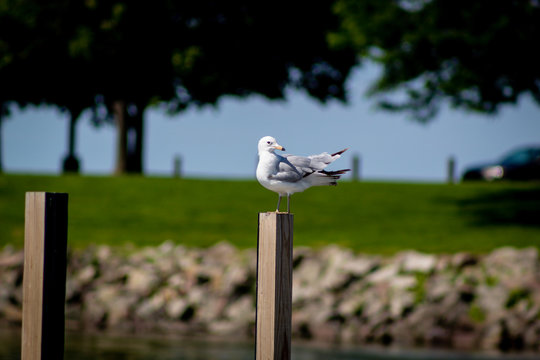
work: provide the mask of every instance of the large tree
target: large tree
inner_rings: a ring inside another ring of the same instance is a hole
[[[533,0],[505,0],[483,1],[447,0],[338,0],[333,9],[341,18],[340,31],[334,32],[329,36],[334,47],[353,46],[359,54],[369,57],[383,66],[382,76],[371,87],[371,94],[380,97],[380,106],[392,110],[405,110],[418,120],[427,121],[434,117],[442,102],[446,101],[458,108],[489,113],[495,113],[502,105],[516,103],[522,94],[529,94],[540,104],[540,52],[537,47],[540,36],[540,2]]]
[[[150,3],[138,2],[69,1],[53,0],[44,3],[34,0],[0,1],[0,22],[3,30],[12,32],[11,36],[0,40],[0,77],[9,77],[9,84],[15,85],[23,79],[33,89],[28,93],[7,87],[0,94],[0,103],[53,103],[70,111],[72,128],[82,109],[93,108],[97,124],[114,119],[118,130],[117,172],[142,172],[143,112],[149,105],[166,102],[172,114],[190,107],[216,103],[224,95],[244,96],[261,94],[271,99],[283,99],[287,85],[306,90],[308,94],[323,102],[332,99],[345,100],[344,80],[356,62],[356,54],[349,48],[330,49],[326,37],[329,31],[337,30],[339,22],[331,10],[332,1],[302,2],[274,1],[270,3],[244,0],[223,2],[217,1],[201,1],[183,2],[158,0]],[[21,33],[13,32],[14,27]]]
[[[85,8],[84,2],[54,1],[41,4],[35,1],[11,1],[1,0],[0,5],[0,84],[0,102],[2,106],[4,119],[8,116],[10,108],[15,104],[23,108],[29,105],[55,105],[67,112],[70,119],[68,137],[69,142],[68,153],[64,161],[64,170],[78,171],[79,163],[75,155],[75,123],[84,109],[93,106],[96,89],[92,81],[95,77],[90,67],[76,55],[80,45],[76,36],[78,26],[77,17]]]

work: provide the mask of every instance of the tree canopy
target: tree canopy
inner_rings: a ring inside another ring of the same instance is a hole
[[[107,101],[121,98],[143,106],[156,101],[171,101],[173,110],[181,110],[190,105],[214,104],[223,95],[246,95],[257,93],[272,99],[283,98],[286,85],[304,89],[312,96],[322,101],[332,98],[346,100],[343,83],[356,60],[354,51],[330,49],[326,41],[326,33],[338,26],[337,18],[330,12],[332,1],[323,1],[312,4],[281,1],[269,3],[245,1],[222,2],[214,1],[181,2],[171,1],[155,1],[150,4],[138,2],[111,2],[93,1],[75,2],[54,0],[44,3],[33,0],[19,1],[4,0],[0,6],[0,29],[3,35],[0,41],[0,74],[7,83],[25,85],[21,87],[3,87],[2,100],[23,104],[46,102],[70,108],[79,106],[90,107],[95,101],[95,95],[100,95]]]
[[[224,2],[208,0],[190,1],[156,0],[150,3],[132,1],[0,0],[0,116],[5,115],[8,104],[52,104],[68,110],[71,115],[71,135],[80,112],[93,108],[95,123],[114,120],[118,128],[119,158],[132,156],[126,171],[142,171],[143,111],[151,104],[165,103],[172,114],[193,106],[217,104],[220,98],[228,95],[244,97],[257,93],[271,99],[284,99],[287,87],[299,88],[323,103],[331,99],[346,101],[347,96],[344,84],[352,68],[366,58],[382,65],[382,76],[372,85],[370,94],[376,96],[381,108],[408,112],[421,121],[432,120],[443,102],[447,101],[457,108],[493,113],[503,105],[517,102],[522,94],[529,94],[540,104],[540,52],[536,50],[540,32],[540,3],[536,0],[457,1],[453,0],[328,0],[311,2],[278,0],[271,2],[237,0]],[[135,141],[127,141],[128,133],[134,135]],[[73,134],[69,152],[73,156]]]
[[[421,121],[428,121],[434,117],[443,101],[449,101],[454,107],[494,114],[502,105],[517,102],[521,94],[529,94],[540,104],[540,53],[537,49],[540,36],[540,2],[533,0],[459,1],[453,0],[338,0],[333,9],[341,18],[340,30],[331,34],[330,39],[335,47],[353,46],[359,54],[369,57],[383,66],[382,76],[372,85],[370,94],[381,97],[379,104],[384,108],[392,110],[405,110]],[[397,97],[392,98],[392,93],[400,93]]]
[[[0,102],[23,105],[49,103],[68,109],[75,119],[86,108],[98,108],[96,121],[110,120],[113,113],[117,120],[126,117],[127,125],[119,127],[121,132],[134,130],[139,140],[142,136],[142,112],[149,105],[166,101],[171,112],[181,111],[192,105],[216,104],[221,96],[230,95],[245,97],[251,94],[260,94],[271,99],[283,99],[287,85],[303,90],[323,103],[330,99],[346,100],[344,83],[350,70],[356,63],[356,53],[350,48],[331,49],[326,39],[327,33],[338,28],[338,18],[331,12],[332,1],[302,2],[275,1],[271,3],[242,0],[223,2],[206,0],[186,2],[158,0],[151,3],[95,0],[77,1],[54,0],[43,2],[32,0],[0,0],[0,76],[3,85],[0,91]]]

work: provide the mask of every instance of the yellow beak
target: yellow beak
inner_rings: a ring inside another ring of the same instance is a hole
[[[280,145],[275,145],[274,147],[275,149],[285,151],[285,148]]]

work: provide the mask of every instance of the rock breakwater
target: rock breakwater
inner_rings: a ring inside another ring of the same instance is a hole
[[[505,247],[484,255],[465,254],[436,255],[407,251],[388,257],[360,254],[338,247],[331,246],[317,250],[294,248],[292,337],[319,341],[407,346],[435,346],[465,349],[540,351],[540,263],[537,248],[518,249]],[[256,253],[254,249],[239,250],[227,243],[220,243],[208,249],[190,248],[166,242],[159,246],[139,249],[112,248],[107,246],[93,247],[69,253],[66,305],[67,326],[73,329],[111,330],[132,332],[165,331],[185,335],[254,336]],[[6,246],[0,254],[0,326],[19,326],[21,319],[23,253]]]

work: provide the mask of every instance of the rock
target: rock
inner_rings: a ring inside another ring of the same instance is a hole
[[[167,285],[172,288],[182,293],[185,293],[187,283],[187,279],[186,278],[183,274],[178,273],[171,275],[167,280]]]
[[[515,288],[521,286],[526,286],[535,282],[539,275],[538,252],[536,248],[527,248],[519,250],[511,247],[504,247],[495,250],[484,258],[483,264],[488,274],[497,279],[504,284]]]
[[[391,289],[395,291],[397,291],[409,289],[417,285],[417,280],[414,276],[410,275],[398,275],[393,277],[388,280],[388,284]]]
[[[225,318],[240,323],[248,323],[254,319],[255,313],[255,307],[251,296],[244,296],[239,299],[229,304],[228,305],[225,310],[224,313]]]
[[[459,329],[455,331],[452,337],[452,348],[459,350],[471,350],[476,348],[477,346],[478,335],[476,334],[474,330],[463,330]]]
[[[142,302],[138,307],[135,314],[141,318],[158,318],[160,314],[165,308],[168,303],[177,298],[177,293],[174,289],[168,288],[162,288],[149,298],[142,301]]]
[[[539,351],[540,349],[540,325],[539,323],[535,323],[528,327],[525,331],[523,336],[524,346],[527,350],[528,349],[535,351]]]
[[[307,248],[294,249],[292,336],[319,340],[406,346],[458,346],[465,349],[540,350],[540,268],[538,252],[535,248],[524,249],[502,248],[481,256],[468,254],[434,255],[408,251],[389,257],[363,255],[333,245],[317,251]],[[70,328],[113,328],[119,331],[163,331],[182,334],[213,334],[226,336],[252,334],[255,318],[255,303],[256,249],[240,250],[227,243],[220,243],[208,249],[190,248],[167,241],[159,246],[121,251],[105,246],[70,252],[68,268],[66,313]],[[0,323],[20,322],[20,304],[22,300],[22,252],[4,248],[0,255]]]
[[[380,268],[376,270],[370,274],[366,277],[366,282],[374,284],[385,282],[389,282],[392,278],[398,274],[399,268],[396,263],[391,263]]]
[[[403,316],[406,309],[411,308],[414,304],[414,300],[415,300],[414,296],[410,293],[403,293],[398,296],[393,296],[389,303],[389,307],[390,315],[394,318],[399,318]]]
[[[457,253],[452,256],[450,263],[453,267],[460,269],[460,270],[468,266],[472,266],[477,264],[478,260],[477,257],[471,254],[467,253]]]
[[[130,313],[131,306],[136,302],[136,297],[128,295],[124,296],[118,296],[112,301],[107,304],[107,326],[110,328],[115,327],[119,325],[124,325],[127,318]]]
[[[22,308],[9,303],[5,304],[3,304],[2,314],[5,319],[9,322],[20,324],[22,323]]]
[[[335,290],[342,288],[352,276],[347,268],[346,264],[352,263],[354,256],[352,251],[340,248],[336,246],[328,246],[323,249],[320,254],[320,260],[324,265],[320,270],[319,275],[318,284],[322,289]]]
[[[502,319],[505,314],[505,304],[508,298],[508,290],[499,285],[495,286],[488,286],[484,284],[481,284],[475,288],[475,302],[483,311],[486,315],[486,321],[493,322]]]
[[[175,298],[168,302],[165,309],[167,316],[171,319],[176,320],[174,319],[179,319],[182,314],[184,313],[188,306],[188,302],[185,299],[181,298]]]
[[[153,288],[156,284],[158,282],[158,278],[150,271],[139,268],[135,268],[130,271],[128,275],[126,287],[129,290],[144,296],[150,294]]]
[[[337,308],[338,313],[342,316],[346,318],[352,317],[361,311],[362,307],[362,298],[359,296],[351,296],[343,298],[344,300],[340,302]]]
[[[365,256],[361,257],[358,257],[351,259],[343,264],[342,265],[343,270],[351,275],[355,277],[361,278],[368,274],[380,264],[380,260],[376,257],[370,257]]]
[[[9,268],[18,267],[23,265],[24,255],[23,251],[14,252],[14,250],[10,250],[9,248],[5,247],[4,250],[0,256],[0,268]]]
[[[158,247],[158,253],[162,256],[160,257],[167,256],[173,252],[175,248],[175,245],[172,240],[168,240],[164,242]]]
[[[99,303],[103,304],[107,304],[113,302],[117,297],[118,299],[119,295],[120,291],[118,286],[112,285],[107,285],[101,287],[96,290],[96,299]]]
[[[433,255],[420,253],[415,251],[408,251],[400,254],[399,256],[401,259],[401,267],[402,271],[407,272],[414,272],[429,273],[433,271],[436,265],[437,261],[436,257]]]
[[[501,341],[502,327],[499,321],[496,321],[491,323],[487,326],[483,332],[483,335],[480,341],[480,349],[484,350],[488,350],[497,349]]]
[[[93,280],[96,274],[96,270],[94,266],[92,265],[88,265],[83,268],[75,275],[75,280],[79,283],[80,287],[82,285],[88,284],[91,280]]]

